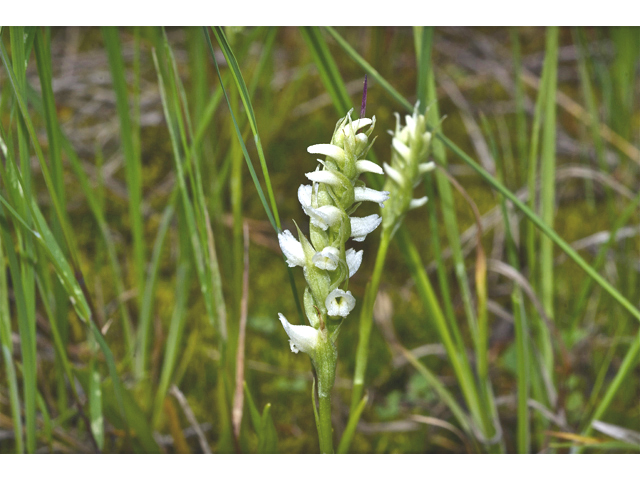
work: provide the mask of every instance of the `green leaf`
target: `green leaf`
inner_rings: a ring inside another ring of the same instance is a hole
[[[258,451],[259,454],[271,454],[278,453],[277,448],[277,434],[271,414],[271,404],[269,403],[265,405],[261,419],[260,429],[258,433],[259,438]]]

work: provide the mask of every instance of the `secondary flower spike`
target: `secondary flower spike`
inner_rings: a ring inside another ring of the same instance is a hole
[[[288,229],[278,234],[280,246],[289,267],[302,266],[307,286],[304,293],[304,310],[311,326],[290,324],[283,315],[279,314],[280,320],[290,340],[291,348],[295,353],[302,351],[310,355],[318,376],[318,394],[322,397],[328,396],[334,383],[337,354],[335,342],[341,323],[355,307],[356,300],[348,289],[348,279],[358,271],[362,261],[364,251],[346,247],[348,240],[362,241],[381,224],[382,218],[376,214],[363,217],[352,216],[360,203],[365,201],[377,203],[382,207],[389,199],[389,192],[368,188],[359,177],[364,171],[383,175],[383,170],[380,166],[365,158],[373,142],[371,135],[375,126],[375,117],[351,120],[351,110],[346,116],[338,121],[330,143],[312,145],[306,150],[310,153],[324,157],[317,159],[319,167],[305,175],[311,183],[300,185],[297,194],[302,210],[309,218],[309,239],[298,230],[297,239]]]
[[[421,181],[425,173],[432,171],[435,167],[434,162],[427,162],[431,140],[431,134],[427,129],[426,116],[418,113],[419,104],[416,104],[413,115],[405,117],[406,126],[401,126],[400,116],[396,113],[396,127],[395,132],[389,132],[392,136],[392,149],[391,164],[384,163],[383,167],[387,177],[384,188],[390,192],[390,198],[382,212],[384,230],[390,229],[395,232],[408,210],[423,206],[428,200],[426,196],[417,199],[413,198],[413,190]]]

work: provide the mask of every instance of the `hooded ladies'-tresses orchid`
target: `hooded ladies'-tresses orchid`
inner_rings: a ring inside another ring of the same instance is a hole
[[[350,111],[346,116],[338,121],[330,144],[315,144],[306,149],[310,153],[323,156],[317,169],[306,174],[311,183],[300,185],[297,194],[302,210],[309,218],[309,238],[299,231],[297,239],[288,229],[278,234],[279,244],[289,267],[302,266],[307,285],[304,295],[305,312],[310,325],[293,325],[280,313],[279,318],[290,340],[291,349],[295,353],[301,351],[310,355],[316,371],[318,382],[317,389],[319,397],[328,398],[334,382],[337,354],[335,342],[341,323],[355,307],[356,300],[347,287],[349,278],[355,274],[362,263],[363,251],[347,248],[346,244],[350,239],[361,242],[381,224],[382,218],[376,214],[360,217],[351,216],[361,202],[374,202],[382,207],[389,198],[389,192],[366,187],[359,177],[364,171],[382,175],[383,168],[365,158],[372,143],[371,135],[375,125],[375,117],[352,120]]]

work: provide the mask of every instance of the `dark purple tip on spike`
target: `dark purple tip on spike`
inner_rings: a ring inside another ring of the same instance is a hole
[[[367,94],[367,76],[365,73],[364,84],[363,93],[361,111],[360,117],[361,119],[365,117],[366,108]]]

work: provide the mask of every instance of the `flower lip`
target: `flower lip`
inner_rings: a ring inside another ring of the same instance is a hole
[[[316,208],[312,207],[312,185],[300,185],[298,192],[298,199],[305,213],[309,216],[312,223],[314,225],[325,230],[339,222],[341,217],[341,211],[336,207],[331,205],[327,205]]]
[[[314,182],[323,183],[334,186],[339,186],[341,183],[341,179],[333,172],[329,170],[316,170],[305,174],[308,179]]]
[[[377,228],[378,225],[380,225],[382,218],[376,214],[373,214],[366,217],[350,217],[351,227],[351,235],[355,241],[364,241],[367,235]]]
[[[339,316],[344,317],[348,316],[355,306],[355,299],[350,291],[344,291],[340,289],[334,289],[327,297],[325,303],[328,315],[333,316]]]
[[[300,266],[305,266],[306,262],[306,258],[301,244],[292,234],[289,230],[285,230],[278,234],[278,238],[280,247],[286,258],[287,263],[289,267]]]
[[[409,209],[413,209],[418,208],[426,204],[428,200],[427,196],[423,196],[423,197],[415,199],[410,200]]]
[[[384,202],[389,199],[390,192],[386,191],[380,191],[373,189],[365,187],[354,187],[355,202],[366,201],[370,201],[378,203],[381,208],[385,207],[384,206]]]
[[[289,323],[282,313],[278,313],[282,325],[289,337],[290,346],[293,353],[297,353],[301,351],[310,355],[313,354],[317,345],[319,336],[319,331],[311,326],[301,325],[293,325]]]
[[[383,167],[386,174],[401,187],[404,185],[405,181],[403,175],[397,170],[385,162],[384,164],[383,162]]]
[[[324,248],[321,252],[317,252],[313,257],[312,260],[315,266],[320,269],[325,270],[334,271],[338,267],[340,260],[339,256],[340,252],[337,248],[329,246]]]
[[[392,144],[396,151],[408,162],[410,161],[411,157],[411,150],[408,146],[403,143],[396,137],[395,136],[392,140]]]
[[[346,159],[345,152],[343,149],[335,145],[327,144],[315,144],[317,145],[312,145],[307,148],[307,152],[313,154],[319,154],[328,156],[336,159],[339,163],[343,163]]]
[[[349,277],[351,277],[356,273],[360,266],[362,262],[363,250],[358,251],[356,252],[352,247],[346,251],[346,260],[349,270]]]
[[[357,160],[356,163],[356,171],[359,173],[372,172],[370,173],[382,174],[384,173],[381,167],[373,162],[368,160]]]

